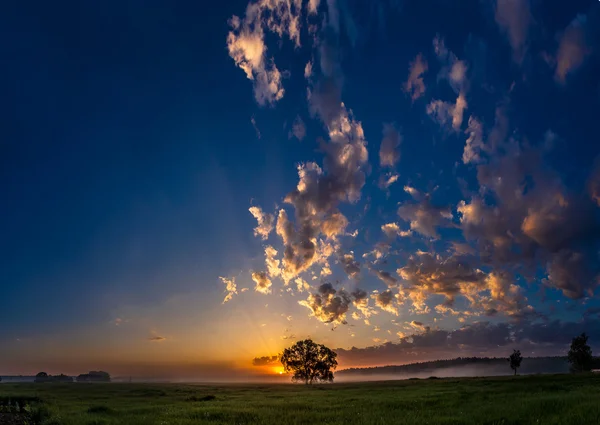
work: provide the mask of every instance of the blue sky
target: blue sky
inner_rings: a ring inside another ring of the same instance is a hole
[[[4,201],[0,223],[1,351],[11,373],[42,368],[106,367],[125,374],[160,364],[173,374],[201,373],[217,361],[222,372],[248,367],[253,357],[274,355],[295,338],[311,336],[339,349],[345,365],[376,364],[472,354],[502,355],[514,346],[529,354],[559,354],[577,332],[598,332],[600,185],[596,116],[600,106],[600,7],[596,1],[429,1],[276,0],[223,2],[210,8],[194,2],[104,2],[101,6],[71,2],[2,5],[3,66],[0,153],[0,193]]]

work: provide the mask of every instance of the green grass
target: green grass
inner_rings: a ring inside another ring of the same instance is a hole
[[[151,384],[0,384],[0,397],[38,397],[49,413],[42,423],[46,425],[67,425],[76,424],[99,425],[122,424],[136,425],[199,424],[271,424],[275,425],[294,424],[441,424],[454,425],[589,424],[600,424],[600,374],[483,378],[396,381],[305,386],[301,385],[211,385]]]

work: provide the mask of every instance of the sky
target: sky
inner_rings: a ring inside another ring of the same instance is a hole
[[[0,374],[79,373],[102,368],[116,375],[202,379],[246,379],[281,372],[275,356],[298,339],[309,337],[338,351],[340,367],[385,365],[463,356],[505,356],[517,347],[527,356],[564,355],[573,336],[587,331],[593,350],[600,351],[600,145],[596,120],[600,106],[600,5],[597,1],[485,0],[234,0],[208,6],[201,1],[139,1],[65,2],[7,2],[0,7],[2,69],[0,83]]]

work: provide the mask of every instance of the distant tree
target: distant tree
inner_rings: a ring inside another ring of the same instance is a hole
[[[571,365],[571,372],[583,372],[591,370],[593,361],[592,351],[590,347],[587,343],[588,337],[584,332],[579,336],[573,338],[568,355],[568,360]]]
[[[292,381],[297,382],[303,382],[310,385],[314,382],[333,382],[333,371],[337,366],[337,355],[335,352],[321,344],[317,344],[310,339],[305,340],[296,342],[292,347],[285,349],[283,353],[279,358],[284,367],[285,371],[293,373]]]
[[[508,360],[510,364],[510,367],[514,372],[515,377],[517,373],[517,370],[520,366],[523,359],[521,355],[520,350],[513,350],[513,353],[509,356]]]

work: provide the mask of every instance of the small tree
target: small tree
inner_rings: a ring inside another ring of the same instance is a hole
[[[591,347],[587,343],[588,337],[584,332],[579,336],[573,338],[568,355],[568,360],[571,365],[571,372],[583,372],[591,370],[593,360]]]
[[[314,381],[333,382],[333,371],[337,366],[336,353],[323,345],[314,343],[310,338],[305,340],[296,342],[292,347],[285,349],[280,358],[286,372],[293,372],[292,381],[297,382],[303,382],[311,385]]]
[[[517,370],[520,366],[523,359],[521,355],[520,350],[513,350],[513,353],[509,356],[508,360],[510,364],[510,367],[514,372],[515,377],[517,373]]]

